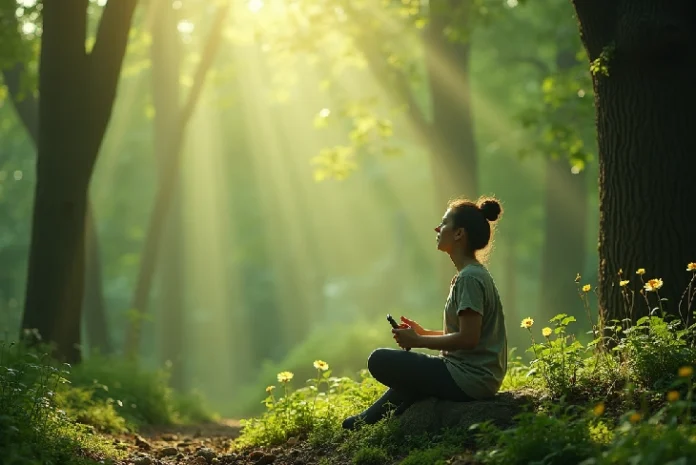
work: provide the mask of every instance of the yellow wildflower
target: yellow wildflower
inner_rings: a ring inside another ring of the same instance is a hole
[[[605,407],[604,403],[598,403],[593,409],[593,414],[596,416],[600,416],[604,413],[605,409]]]
[[[313,364],[314,368],[315,368],[318,370],[324,371],[328,370],[329,367],[328,363],[325,362],[321,360],[315,360]]]
[[[646,271],[645,270],[644,268],[639,268],[636,272],[637,275],[644,275]]]
[[[653,292],[658,290],[659,289],[663,286],[663,282],[662,279],[656,278],[648,280],[648,281],[645,285],[645,290],[649,292]]]
[[[548,327],[546,327],[542,329],[542,334],[543,336],[548,338],[552,333],[552,329]]]
[[[687,265],[687,271],[696,271],[696,262],[692,262]]]
[[[535,321],[531,318],[526,318],[522,320],[521,324],[521,328],[531,328],[534,322]]]
[[[589,284],[587,284],[582,287],[582,291],[587,293],[591,291],[591,285]]]
[[[271,393],[275,388],[275,386],[271,385],[272,386],[268,386],[265,390],[267,393]]]
[[[621,280],[619,283],[621,287],[624,287],[631,281],[627,280]]]
[[[678,369],[678,376],[684,378],[688,378],[692,376],[693,374],[693,367],[689,366],[684,366]]]
[[[286,371],[282,372],[277,375],[278,382],[282,383],[286,383],[290,381],[294,376],[294,374],[290,372]]]
[[[637,412],[635,412],[629,416],[629,420],[631,423],[635,423],[639,422],[642,418],[642,417],[641,413]]]
[[[666,397],[669,402],[674,402],[680,399],[680,393],[677,391],[669,391]]]

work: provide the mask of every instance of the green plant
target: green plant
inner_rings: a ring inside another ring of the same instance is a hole
[[[84,464],[120,458],[123,454],[115,449],[107,440],[96,434],[91,427],[79,424],[76,419],[58,405],[56,393],[68,384],[69,366],[56,367],[47,355],[15,344],[8,344],[2,340],[0,348],[0,455],[6,465],[30,465],[42,463]],[[110,418],[116,428],[123,424],[114,419],[111,412],[98,415],[99,419]],[[84,400],[86,395],[82,392],[75,395]]]
[[[542,463],[547,465],[571,463],[578,463],[587,458],[594,456],[599,446],[591,439],[590,426],[596,421],[593,417],[573,411],[574,409],[557,406],[544,413],[525,413],[518,416],[516,426],[507,430],[501,430],[487,422],[478,426],[477,438],[480,449],[476,456],[483,463],[493,465],[525,465],[531,463]]]
[[[361,381],[357,382],[347,377],[340,378],[331,376],[328,364],[318,359],[313,365],[315,370],[315,377],[308,379],[305,387],[293,391],[289,385],[295,375],[288,371],[278,372],[277,379],[282,387],[282,394],[275,396],[276,386],[272,385],[266,388],[267,397],[261,401],[267,407],[265,412],[257,418],[246,419],[242,421],[244,427],[242,435],[237,441],[237,447],[264,445],[271,445],[283,443],[290,437],[304,433],[309,435],[316,442],[333,439],[339,432],[340,424],[344,418],[365,408],[379,396],[384,388],[369,375],[365,369],[361,373]]]
[[[449,444],[440,444],[433,447],[411,451],[407,457],[404,460],[400,462],[400,465],[446,465],[447,461],[446,460],[450,458],[458,452],[457,447]]]
[[[355,465],[384,465],[389,459],[387,452],[383,449],[371,446],[367,446],[358,450],[353,457],[352,462]]]

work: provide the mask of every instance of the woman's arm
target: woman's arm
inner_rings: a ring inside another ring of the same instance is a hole
[[[460,349],[469,350],[474,348],[479,344],[482,321],[482,316],[478,313],[470,309],[459,312],[459,332],[444,334],[429,334],[417,336],[416,343],[413,347],[447,351],[462,350]]]

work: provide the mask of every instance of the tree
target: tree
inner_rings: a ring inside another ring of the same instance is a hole
[[[664,285],[658,292],[670,301],[665,310],[677,315],[677,305],[690,276],[685,271],[687,263],[696,258],[696,223],[692,219],[693,209],[690,191],[693,175],[688,166],[693,157],[693,129],[696,125],[696,65],[696,53],[692,48],[691,32],[696,24],[696,8],[692,1],[655,2],[644,0],[626,2],[599,0],[573,0],[582,41],[589,57],[595,96],[596,122],[599,159],[600,218],[599,231],[599,300],[606,319],[621,318],[625,316],[619,279],[630,279],[632,289],[641,287],[634,271],[641,267],[647,270],[646,278],[663,278]],[[643,305],[635,305],[633,319],[647,312]],[[650,293],[652,308],[657,306],[657,293]],[[686,317],[686,308],[682,305],[682,314]]]
[[[80,361],[80,328],[85,268],[85,224],[90,177],[110,118],[133,15],[137,0],[126,0],[106,3],[91,52],[86,50],[88,0],[61,2],[45,0],[42,10],[43,20],[39,72],[39,122],[35,193],[25,307],[22,327],[27,330],[36,329],[44,340],[55,344],[57,356],[71,363]]]
[[[177,30],[177,14],[171,3],[159,0],[152,28],[152,44],[151,48],[152,64],[151,70],[153,105],[155,110],[154,123],[154,134],[155,156],[160,166],[160,172],[164,173],[166,164],[171,162],[169,154],[168,140],[177,128],[177,119],[180,110],[179,95],[181,52],[181,39]],[[171,194],[174,198],[170,214],[166,220],[167,226],[162,234],[160,259],[158,265],[161,293],[159,316],[164,336],[160,343],[162,359],[171,362],[171,385],[178,389],[183,389],[184,385],[183,357],[184,331],[184,302],[185,298],[183,278],[184,262],[182,208],[180,200],[180,189]]]
[[[93,208],[90,203],[87,210],[85,229],[86,243],[85,291],[83,301],[83,313],[86,325],[88,342],[91,348],[98,350],[102,353],[109,353],[112,349],[106,316],[101,269],[101,264],[96,225],[93,212]],[[38,100],[31,90],[25,90],[28,79],[25,62],[20,60],[2,70],[2,76],[17,114],[35,148],[38,144]],[[14,43],[24,45],[18,29],[19,25],[13,14],[8,22],[9,26],[7,33],[13,36]]]
[[[160,240],[171,208],[178,192],[181,151],[184,138],[185,129],[197,103],[207,75],[220,43],[223,26],[232,4],[228,2],[221,5],[216,12],[208,39],[200,61],[196,69],[192,87],[183,106],[176,116],[176,125],[161,153],[167,156],[167,160],[161,160],[162,171],[145,238],[136,285],[132,299],[131,309],[137,313],[130,321],[126,334],[125,351],[129,357],[136,357],[140,345],[142,328],[142,316],[146,313],[154,274],[158,260]]]

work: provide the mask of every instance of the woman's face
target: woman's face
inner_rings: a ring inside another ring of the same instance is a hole
[[[449,208],[443,217],[441,223],[434,229],[437,233],[437,246],[439,250],[449,253],[453,251],[457,243],[462,241],[464,234],[464,228],[455,228],[453,225],[452,212]]]

